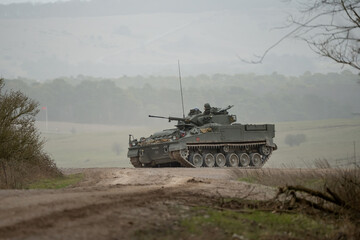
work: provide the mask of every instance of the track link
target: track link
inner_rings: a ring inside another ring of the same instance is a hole
[[[188,160],[189,152],[193,151],[196,149],[203,149],[201,150],[210,149],[217,149],[226,147],[231,148],[237,148],[241,149],[252,148],[259,148],[260,146],[266,144],[263,142],[256,142],[258,143],[254,143],[232,144],[192,144],[194,145],[189,144],[186,149],[184,149],[177,151],[172,152],[171,155],[172,159],[178,161],[183,167],[187,167],[194,168],[196,167]],[[262,157],[262,161],[260,165],[254,166],[245,166],[247,167],[238,166],[238,168],[245,169],[257,169],[263,167],[263,165],[267,162],[270,157],[272,153],[272,150],[271,152],[268,156],[261,155]]]

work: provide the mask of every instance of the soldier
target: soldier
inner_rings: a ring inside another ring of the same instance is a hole
[[[204,106],[204,111],[203,115],[210,115],[211,107],[209,103],[205,103]]]

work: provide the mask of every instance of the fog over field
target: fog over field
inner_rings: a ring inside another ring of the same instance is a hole
[[[117,77],[125,75],[177,75],[177,60],[180,59],[184,76],[190,75],[224,73],[229,74],[246,73],[269,74],[275,72],[287,75],[300,75],[307,71],[326,73],[332,71],[338,72],[344,70],[339,66],[314,54],[304,42],[289,38],[271,51],[262,64],[248,64],[239,59],[253,60],[255,55],[260,55],[269,47],[291,30],[276,28],[285,26],[288,15],[294,12],[297,5],[292,2],[273,0],[241,1],[232,0],[222,1],[211,0],[191,1],[160,0],[152,1],[139,0],[129,1],[100,0],[86,1],[46,1],[6,0],[0,2],[0,28],[2,33],[0,40],[0,72],[4,78],[24,77],[41,80],[65,76],[89,75],[99,77]]]

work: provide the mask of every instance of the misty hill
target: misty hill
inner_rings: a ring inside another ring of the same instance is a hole
[[[0,75],[7,78],[25,77],[43,80],[66,76],[86,75],[99,77],[114,78],[125,75],[131,76],[172,75],[177,73],[177,60],[180,59],[184,76],[221,73],[228,74],[248,73],[265,74],[276,72],[288,75],[302,75],[305,71],[320,72],[339,71],[339,66],[329,64],[329,62],[314,55],[305,44],[293,41],[285,42],[270,54],[260,66],[240,62],[239,57],[249,59],[256,54],[260,54],[287,31],[273,31],[273,27],[282,26],[289,11],[291,12],[291,4],[276,0],[242,1],[231,0],[227,1],[205,0],[196,1],[162,0],[153,1],[139,0],[94,0],[92,1],[74,1],[43,4],[18,4],[0,5],[0,27],[1,31],[0,44]]]
[[[294,121],[336,118],[351,118],[353,112],[360,112],[360,86],[358,82],[358,76],[348,71],[342,73],[316,74],[307,73],[299,77],[287,77],[279,74],[265,75],[244,74],[232,75],[219,74],[210,76],[204,75],[183,78],[185,110],[196,107],[202,109],[204,103],[209,102],[212,106],[223,107],[230,105],[235,105],[231,112],[237,114],[239,122],[244,123]],[[47,107],[49,120],[56,121],[129,125],[139,124],[144,125],[159,123],[166,124],[166,121],[147,118],[149,114],[168,116],[182,116],[178,81],[177,77],[122,77],[114,79],[94,78],[83,76],[79,76],[75,78],[60,78],[42,83],[23,79],[6,80],[6,88],[19,89],[38,101],[42,107]],[[42,109],[38,116],[40,121],[45,119],[45,113]]]

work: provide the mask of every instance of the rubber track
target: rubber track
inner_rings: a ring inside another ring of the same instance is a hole
[[[190,162],[186,159],[181,156],[180,151],[174,151],[172,154],[173,159],[174,159],[180,163],[183,167],[195,168],[195,166]]]
[[[204,144],[194,145],[189,145],[188,148],[204,147],[207,148],[215,148],[225,146],[233,147],[243,146],[247,146],[251,147],[255,146],[259,146],[265,143],[263,142],[259,143],[239,144],[220,144],[208,145]],[[180,151],[174,151],[172,154],[173,158],[179,162],[182,166],[187,167],[195,168],[195,166],[186,159],[181,156]],[[239,167],[237,168],[248,169],[257,169],[262,167],[268,160],[272,154],[272,152],[267,156],[266,156],[263,162],[260,166],[255,166]]]

